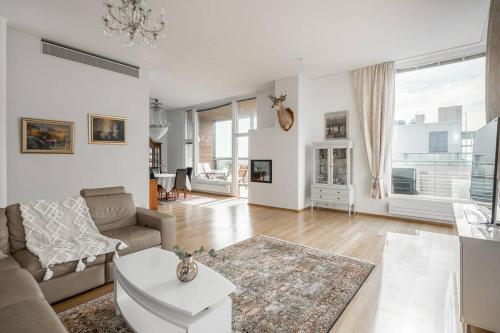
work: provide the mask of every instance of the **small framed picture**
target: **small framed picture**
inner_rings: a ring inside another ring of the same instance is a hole
[[[126,144],[127,118],[103,115],[90,114],[88,115],[89,137],[89,144]]]
[[[325,114],[325,140],[338,139],[346,139],[348,136],[348,111],[340,111],[338,112],[331,112]]]
[[[37,153],[60,154],[74,154],[74,122],[48,120],[29,118],[21,118],[21,153]]]

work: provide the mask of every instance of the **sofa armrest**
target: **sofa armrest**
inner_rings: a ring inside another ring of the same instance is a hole
[[[176,243],[176,228],[175,217],[171,215],[160,213],[156,211],[144,208],[138,207],[136,208],[137,216],[137,225],[153,228],[160,231],[161,235],[162,249],[171,250]]]

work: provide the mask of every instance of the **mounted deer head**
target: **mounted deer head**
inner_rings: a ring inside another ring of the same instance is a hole
[[[269,96],[273,104],[272,107],[276,109],[280,126],[283,130],[288,131],[292,126],[294,122],[294,115],[293,111],[289,108],[285,108],[283,104],[287,96],[282,94],[279,98],[272,95]]]

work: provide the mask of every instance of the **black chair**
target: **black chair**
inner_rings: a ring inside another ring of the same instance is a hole
[[[191,182],[192,173],[193,169],[192,167],[188,167],[186,168],[187,172],[187,175],[190,182]]]
[[[183,190],[184,194],[184,199],[186,199],[188,190],[186,182],[187,174],[187,169],[177,169],[175,178],[173,191],[175,191],[176,195],[176,199],[179,195],[179,190]]]

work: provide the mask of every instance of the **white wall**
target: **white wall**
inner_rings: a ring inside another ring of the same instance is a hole
[[[271,88],[267,91],[261,92],[257,94],[257,128],[268,128],[276,126],[276,119],[275,110],[271,106],[272,104],[269,96],[274,93],[274,81]]]
[[[347,110],[349,111],[349,130],[348,135],[350,139],[354,141],[354,150],[353,154],[354,166],[354,183],[356,190],[357,204],[357,211],[378,214],[387,214],[387,200],[378,200],[372,199],[369,195],[369,191],[371,183],[371,174],[368,167],[368,163],[362,136],[354,95],[352,74],[349,72],[313,80],[310,80],[309,93],[309,107],[308,112],[311,135],[312,142],[324,141],[324,114],[328,112]]]
[[[175,173],[177,169],[185,168],[185,151],[184,147],[185,141],[185,111],[181,110],[177,110],[175,111],[170,111],[166,112],[168,119],[170,123],[170,128],[167,134],[167,170],[168,173]]]
[[[288,78],[280,79],[275,81],[275,95],[279,96],[282,93],[287,95],[285,105],[293,110],[295,115],[295,122],[292,128],[288,132],[283,131],[276,120],[274,127],[259,128],[255,130],[249,131],[249,159],[269,159],[273,161],[273,178],[271,184],[250,182],[248,203],[291,209],[301,209],[303,204],[298,201],[304,191],[299,191],[299,129],[298,125],[299,103],[299,76],[294,76]],[[262,103],[258,103],[258,107],[264,107],[267,113],[270,103],[268,100],[268,104]],[[276,118],[276,111],[272,117]],[[262,114],[262,110],[259,110],[259,114]],[[260,118],[257,123],[260,124]]]
[[[142,73],[139,79],[47,55],[40,53],[40,38],[17,31],[8,29],[8,64],[9,74],[7,80],[8,90],[7,94],[8,198],[9,203],[42,198],[59,198],[79,193],[81,188],[86,188],[124,185],[129,192],[133,193],[136,205],[146,205],[148,200],[148,98],[149,93],[147,77]],[[20,117],[28,117],[75,122],[75,153],[71,155],[47,154],[20,154]],[[100,145],[88,144],[87,113],[123,116],[128,118],[127,145]]]
[[[273,159],[273,184],[250,183],[249,194],[249,203],[293,209],[300,209],[310,206],[311,167],[312,143],[324,140],[324,116],[327,112],[349,110],[349,138],[354,141],[354,183],[356,190],[358,211],[379,214],[387,214],[387,200],[377,200],[370,198],[369,193],[371,182],[371,174],[369,170],[355,103],[352,78],[351,73],[344,73],[319,79],[310,80],[297,76],[275,81],[275,94],[287,93],[286,106],[292,108],[295,114],[295,124],[289,132],[282,131],[277,122],[274,127],[250,131],[250,159]]]
[[[313,141],[313,131],[314,127],[312,123],[312,119],[309,113],[314,112],[311,107],[311,85],[310,81],[299,76],[299,101],[297,125],[299,130],[298,143],[298,189],[299,193],[298,204],[299,202],[298,209],[302,209],[311,205],[311,163],[310,156],[312,156],[312,152],[311,145]]]
[[[6,99],[7,95],[7,22],[5,18],[0,17],[0,207],[5,207],[7,203],[7,104]]]

